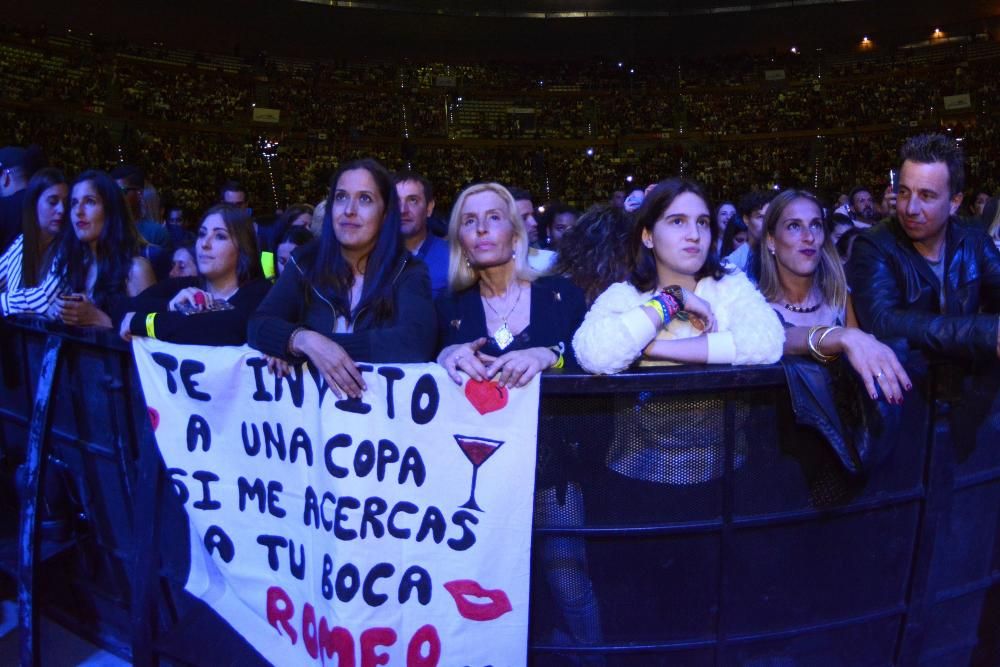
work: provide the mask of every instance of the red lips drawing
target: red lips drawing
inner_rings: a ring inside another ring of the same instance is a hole
[[[476,582],[472,580],[454,580],[444,584],[444,588],[452,595],[459,613],[464,618],[475,621],[491,621],[511,611],[512,606],[505,592],[499,589],[491,590],[484,589]],[[489,602],[481,602],[469,598],[485,598]]]
[[[154,432],[156,431],[159,424],[159,415],[157,410],[151,407],[147,407],[147,412]]]
[[[465,395],[469,401],[481,415],[504,408],[508,402],[508,390],[494,382],[470,380],[465,383]]]

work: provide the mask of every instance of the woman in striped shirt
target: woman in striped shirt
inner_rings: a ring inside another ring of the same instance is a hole
[[[46,168],[37,172],[30,180],[26,190],[23,209],[22,232],[0,258],[0,310],[4,316],[25,313],[44,313],[55,298],[60,279],[53,269],[56,246],[53,242],[61,229],[66,217],[66,199],[68,195],[68,186],[64,175],[58,169]]]

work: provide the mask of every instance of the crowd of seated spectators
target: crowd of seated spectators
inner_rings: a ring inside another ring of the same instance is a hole
[[[120,92],[121,107],[124,111],[137,114],[145,118],[192,124],[220,124],[246,118],[251,104],[251,89],[249,85],[241,86],[238,81],[217,72],[200,72],[194,77],[188,69],[148,67],[145,63],[132,63],[122,60],[115,67],[113,80]]]
[[[510,65],[495,63],[460,64],[300,61],[272,57],[238,58],[82,38],[69,45],[56,38],[9,33],[0,38],[0,82],[8,92],[0,139],[9,144],[37,143],[49,147],[50,157],[71,171],[126,162],[142,163],[154,182],[170,184],[164,194],[189,210],[203,209],[212,201],[214,185],[226,174],[244,181],[259,211],[277,209],[290,202],[317,200],[326,184],[324,179],[341,161],[370,155],[391,166],[419,169],[450,193],[488,175],[585,209],[595,191],[607,196],[630,175],[638,182],[651,182],[670,172],[696,178],[713,197],[733,197],[736,189],[794,185],[847,192],[856,181],[883,188],[887,178],[883,165],[911,128],[952,124],[963,139],[969,166],[986,187],[996,186],[999,171],[993,145],[998,125],[990,111],[1000,104],[1000,90],[991,73],[995,58],[967,59],[970,47],[937,49],[945,56],[925,60],[898,52],[840,59],[819,54],[721,57],[668,63],[604,61]],[[941,95],[970,92],[974,107],[953,119],[942,116]],[[251,122],[254,105],[281,110],[280,122],[274,126]],[[264,158],[262,140],[279,142],[276,153]],[[766,70],[782,70],[784,80],[765,81]],[[499,149],[483,140],[520,139]],[[765,144],[754,137],[776,134]]]
[[[281,109],[285,128],[355,137],[441,136],[460,127],[487,136],[510,138],[579,138],[667,132],[708,133],[715,136],[921,122],[939,117],[941,96],[969,92],[980,109],[996,108],[997,92],[989,59],[966,61],[967,53],[956,49],[945,62],[907,63],[904,55],[894,54],[838,64],[834,58],[733,56],[671,64],[650,61],[622,63],[603,62],[511,66],[503,63],[394,65],[376,63],[286,62],[271,57],[236,68],[216,67],[201,54],[171,55],[169,51],[121,44],[111,51],[69,49],[39,38],[30,42],[10,36],[0,49],[0,79],[12,100],[31,102],[63,101],[114,107],[143,118],[203,124],[250,120],[253,105]],[[498,114],[476,110],[472,100],[498,103]],[[785,78],[768,82],[763,74],[771,69],[781,71]],[[510,108],[533,110],[528,120],[506,112]]]

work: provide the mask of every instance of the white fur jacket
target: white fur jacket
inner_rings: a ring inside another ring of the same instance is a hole
[[[711,305],[718,324],[718,331],[706,335],[708,347],[708,363],[745,365],[773,363],[781,358],[784,341],[784,330],[777,316],[761,294],[740,271],[725,275],[719,280],[704,278],[697,283],[694,293]],[[641,293],[627,281],[612,285],[595,301],[573,339],[574,351],[581,366],[590,373],[607,374],[619,372],[629,367],[659,332],[640,307],[653,296],[653,291]],[[689,324],[675,321],[668,328],[674,338],[691,337],[700,333]]]

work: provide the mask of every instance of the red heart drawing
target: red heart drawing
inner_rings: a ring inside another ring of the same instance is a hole
[[[494,382],[470,380],[465,383],[465,395],[469,401],[481,415],[502,409],[508,404],[508,390]]]
[[[154,433],[157,429],[159,424],[159,415],[157,410],[151,407],[147,407],[147,411]]]

